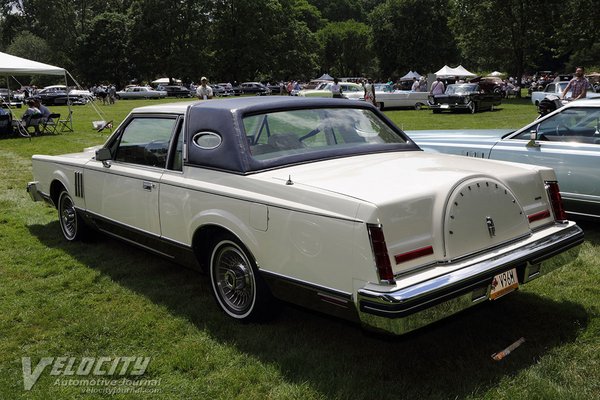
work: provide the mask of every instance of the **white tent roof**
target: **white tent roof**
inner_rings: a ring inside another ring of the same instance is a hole
[[[454,68],[449,67],[446,65],[434,74],[439,77],[453,77],[457,76],[462,77],[474,77],[477,75],[472,73],[467,70],[461,65]]]
[[[472,73],[467,70],[461,65],[457,66],[459,67],[454,68],[455,72],[456,72],[455,75],[463,77],[473,77],[477,76],[476,74]]]
[[[413,78],[420,79],[421,77],[422,76],[415,71],[409,71],[407,74],[400,78],[401,81],[412,80]]]
[[[0,52],[0,75],[65,75],[65,69],[58,67],[34,61]]]
[[[329,75],[330,74],[325,73],[320,77],[316,79],[319,80],[327,80],[332,81],[335,79]]]

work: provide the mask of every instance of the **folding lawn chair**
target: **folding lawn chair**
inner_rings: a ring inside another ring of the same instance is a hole
[[[55,134],[57,133],[58,122],[60,119],[60,114],[56,113],[51,113],[43,123],[42,126],[42,132],[50,133]]]
[[[70,110],[67,118],[62,120],[58,119],[58,127],[60,127],[60,132],[62,132],[66,131],[73,132],[72,121],[72,114],[73,114],[72,110]]]

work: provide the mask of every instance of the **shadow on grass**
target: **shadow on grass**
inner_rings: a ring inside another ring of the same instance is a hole
[[[86,265],[110,277],[113,281],[150,299],[156,304],[166,307],[175,316],[183,317],[221,343],[225,343],[266,363],[275,365],[288,382],[301,385],[307,383],[328,398],[433,399],[462,398],[474,393],[482,393],[497,385],[500,380],[535,364],[540,357],[563,343],[574,341],[580,329],[588,324],[588,316],[582,306],[572,302],[558,302],[522,291],[515,293],[500,300],[479,306],[426,328],[401,337],[389,337],[366,334],[356,325],[291,306],[284,306],[277,320],[266,324],[238,324],[220,312],[211,296],[208,277],[176,265],[130,246],[99,235],[89,243],[68,243],[58,238],[60,230],[58,222],[30,227],[30,232],[48,247],[60,248]],[[491,354],[503,349],[523,336],[527,341],[502,362],[492,361]],[[597,245],[600,241],[597,233],[592,239]]]

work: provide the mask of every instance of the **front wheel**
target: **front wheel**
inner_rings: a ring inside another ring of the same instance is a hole
[[[57,210],[58,208],[58,214],[61,230],[65,239],[69,241],[73,241],[82,239],[85,233],[85,226],[81,218],[77,213],[73,199],[67,191],[63,190],[59,196]]]
[[[471,113],[471,114],[475,114],[478,110],[477,104],[475,102],[471,102],[470,107],[469,105],[469,109]]]
[[[421,110],[424,105],[425,104],[420,103],[416,103],[414,106],[414,109],[417,110]]]
[[[216,241],[211,254],[209,268],[211,282],[213,293],[218,304],[224,312],[233,318],[245,322],[265,319],[270,297],[268,289],[263,282],[252,257],[242,244],[236,238],[226,235]]]

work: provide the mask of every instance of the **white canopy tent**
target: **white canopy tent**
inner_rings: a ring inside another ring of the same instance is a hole
[[[467,70],[461,65],[454,68],[450,67],[446,65],[436,72],[435,73],[436,77],[457,77],[455,76],[464,77],[474,77],[477,75],[472,73]]]
[[[467,70],[461,65],[457,66],[459,67],[454,68],[455,74],[456,76],[465,77],[473,77],[477,76],[476,74],[472,73]]]
[[[446,65],[444,65],[441,69],[435,72],[436,77],[447,77],[454,76],[454,69]]]
[[[22,75],[49,75],[64,76],[65,86],[68,86],[67,75],[79,86],[77,82],[67,70],[63,68],[19,57],[5,53],[0,52],[0,75],[6,76],[7,86],[9,86],[9,76]],[[69,117],[64,120],[65,124],[72,132],[72,112],[70,102],[66,101],[69,109]],[[104,115],[93,103],[92,106],[100,117],[105,119]],[[10,94],[10,87],[8,87],[9,91]],[[67,97],[69,95],[67,90]]]
[[[420,79],[421,77],[421,75],[417,73],[419,72],[413,71],[412,70],[407,73],[407,74],[400,78],[400,81],[409,81],[413,79],[413,78]]]
[[[11,55],[9,54],[0,52],[0,73],[6,76],[11,75],[55,75],[64,76],[66,82],[66,70],[62,68]]]

